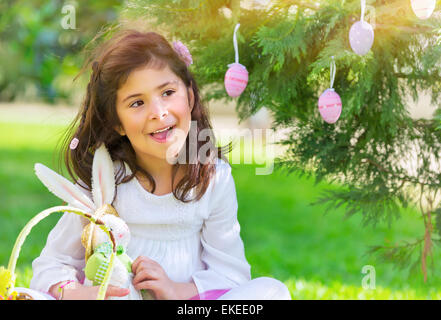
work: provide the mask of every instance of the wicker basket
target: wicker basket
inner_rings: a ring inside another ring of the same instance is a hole
[[[34,300],[34,298],[31,294],[22,292],[14,292],[15,282],[16,278],[15,271],[16,265],[20,252],[22,246],[26,238],[34,226],[53,213],[58,212],[66,212],[79,215],[87,219],[99,227],[107,234],[112,245],[112,253],[110,257],[109,266],[99,289],[97,300],[104,300],[106,291],[110,280],[110,278],[114,263],[114,259],[116,255],[116,250],[115,241],[112,233],[100,219],[96,219],[94,216],[73,207],[67,206],[57,206],[44,210],[31,219],[22,230],[17,238],[12,251],[6,271],[9,271],[10,275],[10,282],[6,289],[6,297],[2,298],[14,297],[14,300]]]

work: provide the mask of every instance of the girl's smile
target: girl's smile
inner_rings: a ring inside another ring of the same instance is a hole
[[[160,129],[154,132],[149,134],[156,142],[161,143],[165,143],[173,140],[174,133],[176,125],[170,125],[172,126],[168,126],[163,129]]]

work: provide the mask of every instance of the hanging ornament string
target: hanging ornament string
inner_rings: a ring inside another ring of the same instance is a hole
[[[364,20],[365,13],[366,7],[366,0],[361,0],[361,18],[360,20],[363,24]]]
[[[334,56],[332,56],[332,60],[330,66],[330,89],[334,89],[333,88],[336,72],[336,65]]]
[[[240,23],[238,23],[235,28],[234,33],[233,39],[235,52],[235,63],[239,63],[239,55],[237,41],[236,35],[237,31],[240,26]]]

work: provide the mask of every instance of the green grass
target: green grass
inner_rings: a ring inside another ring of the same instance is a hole
[[[435,275],[429,273],[429,280],[425,284],[420,272],[409,278],[406,270],[395,269],[393,265],[379,262],[366,254],[369,246],[413,239],[423,233],[423,227],[417,211],[410,209],[404,210],[400,219],[390,228],[384,225],[363,228],[359,214],[345,221],[342,209],[323,214],[323,207],[311,205],[321,191],[330,186],[325,183],[315,185],[311,179],[297,177],[280,172],[274,172],[269,175],[255,175],[256,166],[235,164],[232,171],[235,180],[239,207],[238,214],[247,258],[252,268],[252,277],[267,276],[274,277],[286,283],[294,299],[437,299],[441,297],[437,290],[441,282]],[[40,162],[56,169],[54,151],[55,144],[60,137],[63,127],[0,123],[0,233],[0,265],[7,265],[11,249],[20,230],[33,215],[49,207],[61,204],[61,200],[52,195],[39,181],[33,171],[33,163]],[[39,254],[46,241],[47,234],[60,217],[53,215],[35,227],[24,244],[18,263],[18,286],[27,286],[32,274],[31,263]],[[361,272],[364,265],[374,265],[376,273],[376,289],[363,289],[361,284],[364,276]],[[439,260],[440,255],[436,252],[435,260]]]
[[[345,220],[343,210],[335,210],[325,215],[322,206],[312,206],[311,202],[319,195],[321,190],[330,186],[324,183],[314,186],[313,180],[292,176],[287,176],[279,171],[267,176],[254,176],[254,167],[236,166],[233,170],[236,184],[239,207],[239,218],[242,227],[241,233],[246,246],[247,258],[252,266],[253,276],[272,276],[287,282],[295,299],[366,299],[375,298],[379,299],[426,298],[441,297],[436,289],[441,283],[436,276],[429,273],[429,280],[425,284],[421,273],[415,274],[410,279],[407,270],[396,270],[392,264],[379,263],[373,256],[366,255],[370,246],[406,240],[411,240],[423,233],[423,227],[417,212],[410,209],[404,210],[401,218],[393,224],[392,229],[385,226],[363,227],[360,215]],[[375,266],[376,276],[376,290],[363,290],[361,286],[363,277],[362,268],[366,265]],[[440,256],[436,254],[434,258],[439,260]]]

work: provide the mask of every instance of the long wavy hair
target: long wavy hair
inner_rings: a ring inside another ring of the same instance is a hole
[[[149,181],[155,192],[156,184],[152,176],[137,164],[135,152],[127,136],[122,136],[114,130],[120,123],[116,110],[116,92],[125,82],[132,71],[136,69],[147,65],[160,69],[167,66],[183,81],[187,88],[191,87],[194,94],[194,104],[191,114],[191,120],[197,122],[197,138],[201,130],[208,129],[212,132],[207,109],[202,103],[196,81],[184,62],[164,37],[154,32],[142,32],[131,30],[120,31],[109,40],[100,45],[86,61],[80,73],[76,78],[86,70],[92,69],[84,101],[77,115],[66,132],[62,147],[63,156],[62,160],[73,180],[78,182],[78,177],[91,191],[91,174],[94,151],[98,148],[101,143],[105,143],[113,161],[119,160],[128,165],[132,173],[128,175],[123,164],[115,176],[116,184],[128,182],[136,176],[137,172],[141,172]],[[204,194],[216,170],[215,161],[191,161],[189,151],[190,142],[188,134],[185,144],[187,158],[184,164],[178,162],[173,165],[172,176],[172,185],[174,197],[183,202],[198,201]],[[211,134],[206,141],[197,141],[197,155],[201,146],[207,143],[211,144],[209,150],[216,150],[216,154],[212,155],[212,159],[221,158],[228,162],[224,155],[230,152],[232,147],[231,142],[227,145],[222,147],[216,147],[215,137]],[[180,166],[185,166],[185,174],[175,187],[174,182]],[[69,144],[74,137],[80,139],[77,148],[71,150]],[[197,193],[193,199],[188,199],[188,194],[194,187]]]

